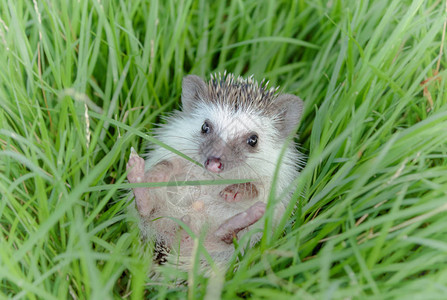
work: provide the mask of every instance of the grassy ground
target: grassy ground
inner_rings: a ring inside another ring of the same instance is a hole
[[[443,297],[447,294],[447,100],[446,51],[442,51],[447,14],[444,1],[342,1],[223,1],[101,1],[1,0],[0,9],[0,298],[56,299],[159,298],[274,298],[340,298],[375,299],[410,298],[433,299]],[[126,215],[126,204],[123,198],[125,168],[131,145],[140,151],[150,129],[163,113],[178,107],[182,76],[191,73],[206,76],[211,72],[224,70],[267,80],[305,99],[305,114],[300,129],[300,143],[308,158],[308,164],[297,183],[297,191],[304,193],[296,211],[285,216],[281,230],[244,255],[237,271],[206,279],[197,272],[189,273],[189,286],[174,286],[173,282],[188,275],[166,269],[166,279],[154,283],[145,275],[151,261],[149,252],[143,252],[135,225]]]

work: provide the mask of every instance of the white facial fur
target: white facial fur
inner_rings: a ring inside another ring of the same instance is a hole
[[[280,149],[275,139],[278,135],[270,119],[254,111],[234,111],[228,108],[217,105],[211,105],[200,109],[196,113],[197,119],[203,121],[208,119],[214,126],[213,130],[218,135],[225,145],[230,145],[234,143],[240,143],[240,148],[246,156],[246,161],[239,166],[244,170],[246,175],[259,177],[262,174],[270,174],[274,171],[276,162]],[[247,137],[255,133],[258,137],[258,141],[255,147],[251,147],[246,144],[246,139],[242,138],[234,141],[235,137]]]
[[[235,112],[219,105],[207,105],[195,110],[189,114],[185,112],[177,112],[167,119],[167,123],[155,131],[159,140],[187,155],[203,165],[205,157],[199,154],[201,129],[205,120],[210,120],[224,143],[231,143],[231,139],[237,136],[255,132],[258,136],[257,151],[252,153],[248,150],[250,146],[246,145],[240,146],[247,148],[245,152],[247,158],[238,168],[222,172],[219,176],[228,179],[258,178],[263,177],[263,181],[268,185],[274,173],[285,139],[281,138],[271,119],[254,111],[241,111]],[[288,185],[292,179],[299,175],[297,170],[302,160],[295,148],[293,141],[287,148],[282,158],[281,169],[278,180],[279,191]],[[161,147],[156,146],[156,151],[152,151],[146,165],[147,169],[162,160],[176,155]]]

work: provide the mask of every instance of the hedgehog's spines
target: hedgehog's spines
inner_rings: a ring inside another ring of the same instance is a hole
[[[254,75],[251,75],[246,78],[229,73],[225,70],[223,74],[219,72],[210,75],[210,80],[208,84],[209,101],[213,103],[230,107],[236,110],[255,110],[267,114],[273,110],[270,109],[278,95],[277,92],[279,87],[269,87],[270,82],[263,79],[259,82],[254,79]]]

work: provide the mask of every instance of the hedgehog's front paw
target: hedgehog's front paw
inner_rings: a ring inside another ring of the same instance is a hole
[[[238,202],[242,200],[243,199],[243,195],[237,191],[235,191],[224,189],[219,194],[225,201],[230,203],[234,202]]]
[[[265,213],[266,208],[266,204],[260,201],[258,201],[248,209],[246,211],[249,217],[247,218],[249,219],[254,223],[258,221]]]
[[[234,238],[236,238],[238,232],[254,224],[265,214],[266,204],[260,201],[258,201],[250,207],[245,211],[238,214],[225,221],[215,232],[215,236],[226,243],[231,244]]]
[[[144,176],[144,170],[145,162],[143,158],[140,158],[132,146],[129,160],[127,164],[127,169],[128,173],[127,176],[129,182],[132,183],[138,183],[143,182]]]
[[[258,196],[258,192],[255,185],[251,183],[243,183],[241,184],[235,184],[227,186],[224,190],[221,191],[219,195],[227,202],[237,202],[243,200],[247,200],[256,198]]]

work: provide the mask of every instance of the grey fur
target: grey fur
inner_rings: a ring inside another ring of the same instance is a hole
[[[303,101],[298,97],[294,95],[288,94],[280,94],[275,101],[277,119],[278,120],[276,126],[278,130],[283,137],[286,137],[292,134],[296,130],[301,118],[303,111]]]
[[[182,85],[182,101],[183,111],[188,113],[194,110],[197,104],[202,100],[206,99],[208,93],[207,91],[207,87],[204,81],[199,77],[195,75],[189,75],[183,78]]]

